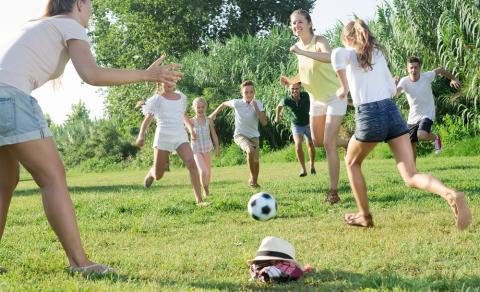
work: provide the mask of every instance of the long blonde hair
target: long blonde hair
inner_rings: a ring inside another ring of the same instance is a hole
[[[357,59],[361,68],[365,70],[373,70],[373,62],[372,64],[374,49],[379,50],[383,52],[383,49],[371,32],[366,23],[362,19],[358,19],[350,22],[343,28],[342,34],[342,38],[348,38],[353,41],[352,46],[356,50]]]

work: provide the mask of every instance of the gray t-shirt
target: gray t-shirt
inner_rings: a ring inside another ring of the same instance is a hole
[[[435,119],[435,104],[431,84],[437,74],[433,71],[430,71],[421,73],[420,77],[415,83],[407,76],[402,78],[397,86],[401,91],[405,93],[409,104],[408,124],[414,124],[421,120],[421,119],[428,118],[434,121]]]
[[[258,127],[259,119],[257,114],[253,106],[249,103],[248,103],[243,99],[234,99],[228,101],[227,105],[235,110],[235,127],[234,136],[239,135],[244,136],[248,138],[253,138],[260,137],[260,132],[259,134]],[[257,99],[253,99],[257,104],[258,109],[263,112],[264,110],[263,104]]]

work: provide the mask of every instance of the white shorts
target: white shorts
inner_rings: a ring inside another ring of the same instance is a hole
[[[343,116],[346,114],[347,104],[347,100],[342,100],[335,96],[330,100],[326,102],[316,101],[311,98],[310,101],[310,111],[309,113],[311,117],[326,115],[333,116]]]
[[[163,129],[162,130],[156,129],[153,145],[153,148],[157,149],[171,152],[175,152],[179,146],[185,143],[189,143],[187,134],[184,129],[175,131],[167,131]]]

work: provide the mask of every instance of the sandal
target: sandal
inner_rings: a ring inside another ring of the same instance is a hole
[[[330,189],[327,195],[327,196],[324,201],[329,204],[333,205],[340,202],[341,199],[340,198],[338,195],[338,194],[337,190]]]
[[[95,274],[104,275],[117,273],[114,269],[109,266],[95,263],[87,266],[79,267],[74,267],[72,266],[68,269],[71,274],[78,273],[80,273],[84,275]]]
[[[349,213],[344,215],[344,221],[347,225],[370,228],[374,226],[373,220],[371,214],[362,215],[358,213]]]
[[[467,200],[464,193],[460,192],[456,192],[448,194],[448,198],[447,200],[454,214],[455,218],[456,227],[460,230],[465,230],[471,223],[472,217],[471,212],[467,204]]]

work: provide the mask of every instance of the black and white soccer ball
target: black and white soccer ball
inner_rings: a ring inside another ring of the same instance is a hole
[[[271,194],[264,192],[260,192],[253,195],[250,199],[248,203],[248,211],[252,218],[256,220],[265,221],[270,219],[274,217],[276,213],[277,209],[277,204],[275,198]]]

